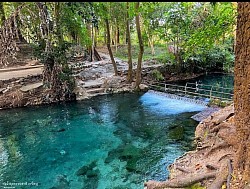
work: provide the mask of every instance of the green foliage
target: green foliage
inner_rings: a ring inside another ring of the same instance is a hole
[[[72,70],[69,67],[67,62],[68,58],[69,57],[66,57],[67,52],[71,46],[72,44],[68,42],[64,41],[63,42],[60,46],[52,46],[52,47],[51,51],[47,52],[45,50],[45,43],[43,40],[37,45],[33,45],[34,53],[34,54],[42,63],[47,64],[53,64],[52,67],[56,64],[60,66],[61,66],[62,69],[58,76],[58,79],[63,83],[67,83],[67,86],[69,91],[73,91],[73,90],[75,86],[75,81],[71,74],[72,74]]]
[[[146,46],[144,48],[143,61],[155,60],[156,63],[168,63],[169,61],[169,57],[172,56],[172,55],[168,53],[166,48],[167,47],[158,45],[156,46],[155,47],[155,55],[152,55],[150,47]],[[114,50],[114,56],[119,58],[127,62],[128,52],[126,44],[125,46],[119,46],[116,52]],[[132,48],[132,57],[133,61],[137,61],[139,50],[139,49],[138,45],[133,45]]]
[[[218,2],[215,4],[208,2],[141,2],[139,10],[141,18],[142,33],[145,49],[143,56],[143,61],[151,59],[164,63],[170,62],[173,64],[180,65],[182,71],[204,71],[223,70],[231,73],[234,61],[234,53],[232,48],[234,41],[234,33],[236,22],[236,9],[231,2]],[[55,2],[46,2],[49,18],[51,30],[49,37],[54,45],[57,43],[58,38],[57,27],[59,26],[59,33],[63,35],[63,40],[68,42],[80,44],[86,47],[91,46],[93,42],[90,35],[91,32],[87,26],[95,26],[97,36],[95,41],[104,43],[106,35],[105,18],[109,19],[112,41],[116,42],[116,33],[119,28],[120,39],[120,43],[126,44],[126,2],[62,2],[60,5],[59,17],[55,12]],[[44,49],[45,44],[42,40],[41,27],[41,21],[36,3],[32,2],[25,2],[25,8],[21,9],[19,27],[23,35],[28,42],[37,44],[36,49]],[[131,39],[134,47],[132,57],[134,61],[138,58],[138,41],[135,28],[135,15],[134,2],[129,2],[129,18],[131,25]],[[6,18],[8,18],[18,5],[22,4],[19,2],[4,2],[3,5]],[[127,48],[117,50],[114,55],[127,61]],[[167,53],[169,44],[173,46],[177,49],[175,53]],[[155,55],[151,54],[150,44],[153,44],[155,49]],[[36,56],[41,58],[45,56],[37,51]]]
[[[229,71],[233,61],[233,52],[230,48],[232,47],[233,43],[232,37],[236,19],[236,11],[232,4],[233,3],[222,3],[218,2],[214,7],[211,3],[205,2],[172,2],[165,5],[161,4],[165,11],[162,18],[163,19],[157,30],[158,30],[159,36],[167,42],[167,44],[172,45],[179,49],[178,55],[180,56],[180,60],[174,60],[181,64],[184,60],[184,68],[195,66],[200,67],[204,70],[213,69],[217,67]]]
[[[223,46],[216,46],[208,50],[204,49],[204,50],[189,57],[186,57],[185,63],[186,62],[188,66],[190,66],[190,62],[194,62],[193,63],[199,71],[221,71],[232,72],[232,69],[234,65],[234,54],[228,50]]]
[[[61,17],[61,21],[60,30],[61,28],[64,32],[65,33],[69,33],[72,37],[72,35],[78,37],[81,45],[87,45],[87,46],[91,45],[92,42],[87,33],[86,25],[83,24],[83,17],[84,7],[79,3],[81,2],[75,2],[77,3],[73,3],[63,6],[63,8]]]
[[[164,77],[161,72],[156,69],[155,68],[152,72],[152,76],[158,81],[160,81],[164,80]]]

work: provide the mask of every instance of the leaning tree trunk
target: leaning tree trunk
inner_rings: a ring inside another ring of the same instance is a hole
[[[139,86],[141,82],[141,73],[142,67],[141,69],[142,65],[142,58],[144,50],[142,38],[140,26],[139,9],[139,2],[136,2],[135,5],[135,11],[137,12],[136,17],[136,26],[140,49],[138,57],[138,61],[136,73],[136,88],[139,89]]]
[[[243,178],[240,188],[244,188],[244,182],[250,182],[250,120],[249,116],[250,108],[250,58],[249,60],[250,52],[250,2],[239,2],[238,5],[237,29],[236,34],[236,47],[235,70],[234,69],[235,77],[235,81],[234,86],[235,90],[234,95],[235,117],[235,122],[237,134],[237,155],[235,164],[234,162],[235,167],[234,171],[237,176],[237,181],[242,174]]]
[[[131,45],[130,30],[129,14],[128,12],[129,10],[129,2],[127,2],[127,18],[126,22],[127,26],[126,29],[126,33],[128,44],[128,72],[127,79],[128,83],[131,83],[132,81],[133,70],[131,69],[133,69],[132,66],[132,56]]]
[[[115,75],[118,75],[118,72],[116,63],[114,59],[110,43],[111,43],[110,34],[110,29],[108,19],[105,19],[107,34],[107,46],[109,53],[114,69]]]

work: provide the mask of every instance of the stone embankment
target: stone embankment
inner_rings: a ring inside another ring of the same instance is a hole
[[[126,83],[126,78],[128,66],[127,62],[115,58],[118,70],[118,76],[114,76],[114,70],[109,56],[102,53],[98,53],[102,56],[102,61],[92,62],[83,61],[71,63],[71,67],[73,68],[74,75],[76,79],[76,83],[77,83],[75,91],[77,100],[81,100],[92,97],[98,95],[113,93],[129,92],[134,91],[135,87],[135,81],[130,84]],[[151,71],[155,69],[163,67],[163,64],[154,64],[150,62],[144,62],[142,68],[142,73],[143,79]],[[147,88],[146,84],[142,84],[138,87],[142,90],[146,90]],[[136,67],[134,64],[133,69],[135,73]]]
[[[74,72],[73,76],[75,77],[76,83],[75,91],[76,96],[76,100],[81,100],[93,97],[93,96],[107,94],[111,93],[130,92],[135,89],[135,82],[128,84],[126,81],[126,72],[128,68],[127,64],[128,63],[115,58],[118,67],[119,75],[114,77],[114,71],[109,56],[100,53],[102,57],[101,61],[94,62],[80,61],[70,63]],[[37,65],[28,65],[11,68],[3,69],[0,70],[0,109],[33,105],[46,104],[51,102],[47,93],[48,91],[42,86],[42,75],[43,65],[35,63]],[[142,73],[144,79],[151,70],[164,66],[160,64],[152,64],[148,62],[143,64]],[[140,89],[145,91],[148,87],[141,83]]]

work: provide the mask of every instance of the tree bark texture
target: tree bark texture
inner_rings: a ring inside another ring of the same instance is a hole
[[[246,181],[250,182],[250,112],[250,51],[250,2],[239,2],[237,10],[238,12],[237,22],[236,41],[236,51],[234,75],[235,75],[234,88],[234,94],[235,122],[237,134],[237,154],[236,160],[234,163],[234,170],[236,174],[243,174],[243,182]]]
[[[105,19],[106,26],[107,32],[107,46],[111,60],[114,68],[115,75],[118,75],[118,72],[116,63],[114,59],[110,43],[111,42],[110,35],[110,30],[109,23],[108,19]]]
[[[136,88],[138,89],[141,82],[141,76],[142,64],[142,60],[144,49],[142,38],[140,26],[140,22],[139,9],[139,2],[137,2],[135,3],[136,19],[136,27],[139,43],[140,52],[139,50],[138,60],[136,74]]]

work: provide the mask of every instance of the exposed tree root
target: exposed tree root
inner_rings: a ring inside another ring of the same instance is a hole
[[[203,180],[211,178],[215,178],[216,176],[217,171],[213,171],[213,172],[199,174],[197,175],[190,175],[180,179],[175,179],[162,182],[154,181],[149,181],[144,184],[144,185],[146,188],[147,189],[162,189],[167,187],[170,188],[181,188],[190,186],[194,184]]]
[[[190,171],[184,168],[177,166],[175,166],[175,169],[177,169],[185,173],[190,173]]]
[[[218,159],[219,162],[223,159],[228,156],[231,156],[233,154],[229,153],[227,154],[223,154],[225,155],[221,156],[219,160]]]
[[[220,169],[216,166],[212,166],[214,165],[207,164],[206,167],[211,170],[217,170]]]
[[[233,169],[232,165],[232,161],[230,158],[228,161],[228,169],[227,184],[227,189],[230,189],[230,184],[232,176]]]
[[[223,184],[227,184],[227,189],[229,188],[232,176],[232,168],[231,161],[235,159],[234,154],[236,150],[234,147],[236,141],[234,137],[235,136],[234,119],[232,111],[233,111],[233,106],[231,106],[214,113],[212,116],[211,116],[201,122],[197,127],[195,133],[196,150],[185,154],[179,158],[177,158],[173,164],[168,167],[171,173],[169,180],[163,182],[153,181],[149,181],[145,183],[145,189],[152,189],[175,188],[184,188],[190,186],[194,184],[202,181],[202,185],[209,189],[221,189]]]
[[[195,149],[200,150],[201,150],[211,147],[211,145],[206,145],[204,146],[199,146]]]
[[[225,128],[229,128],[232,126],[230,124],[226,123],[222,123],[218,125],[213,127],[214,128],[210,129],[210,133],[218,132],[220,129]]]
[[[213,146],[205,155],[206,156],[210,155],[211,153],[220,148],[220,149],[231,146],[227,143],[223,141],[223,142],[220,143]]]
[[[216,178],[212,183],[207,189],[221,189],[221,187],[226,180],[228,175],[228,170],[226,165],[222,170],[222,171],[219,172],[216,176]]]

